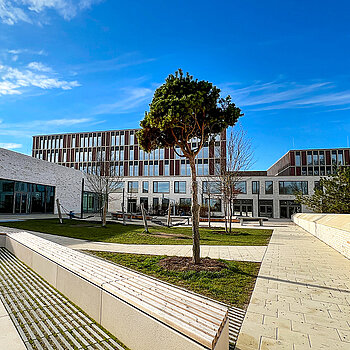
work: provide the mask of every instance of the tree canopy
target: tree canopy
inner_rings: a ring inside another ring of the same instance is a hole
[[[198,195],[198,185],[196,177],[196,171],[195,158],[209,138],[213,138],[229,126],[233,126],[242,114],[240,109],[231,102],[231,97],[221,98],[219,89],[210,82],[194,79],[188,72],[185,76],[180,68],[176,73],[168,76],[164,84],[156,90],[150,106],[149,112],[145,112],[145,116],[140,124],[142,128],[137,134],[139,144],[145,151],[149,152],[158,148],[174,148],[178,146],[182,152],[181,156],[185,157],[189,160],[192,182],[192,221],[193,243],[193,260],[196,264],[200,262],[199,212]]]
[[[233,126],[239,117],[243,115],[240,109],[235,106],[231,101],[231,97],[221,98],[219,89],[211,83],[207,81],[199,81],[187,73],[185,76],[180,69],[174,73],[168,76],[164,84],[156,90],[150,106],[150,111],[145,113],[145,117],[140,124],[142,128],[137,135],[140,145],[144,150],[149,151],[160,148],[179,146],[185,155],[193,153],[196,155],[210,136],[217,134],[229,126]],[[200,142],[195,149],[191,148],[190,140],[193,138],[198,138]]]
[[[315,212],[324,213],[335,213],[339,214],[350,213],[350,167],[340,167],[331,176],[321,178],[319,184],[315,189],[313,195],[306,196],[299,193],[296,196],[296,201],[307,206]]]

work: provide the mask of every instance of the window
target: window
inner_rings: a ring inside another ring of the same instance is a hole
[[[252,181],[252,194],[259,194],[260,192],[260,188],[259,190],[260,185],[259,181]]]
[[[325,165],[325,160],[324,151],[320,151],[319,153],[319,157],[320,165]]]
[[[174,192],[177,193],[186,193],[186,182],[184,181],[175,181],[174,184]]]
[[[169,176],[169,160],[165,160],[164,163],[164,176]]]
[[[154,176],[159,176],[159,165],[158,161],[154,161]]]
[[[181,160],[180,163],[180,175],[182,176],[186,176],[186,162],[185,160]]]
[[[239,181],[235,184],[235,188],[238,193],[245,194],[247,193],[246,181]]]
[[[338,165],[342,165],[344,164],[343,161],[343,152],[342,150],[338,150]]]
[[[149,191],[149,182],[147,181],[143,181],[142,184],[142,193],[148,193]]]
[[[297,192],[302,192],[302,194],[308,194],[308,182],[306,181],[280,181],[279,184],[279,194],[286,195],[293,195]]]
[[[98,134],[97,141],[97,146],[101,146],[101,134]]]
[[[170,189],[170,182],[166,181],[154,181],[153,184],[153,192],[156,193],[169,193]]]
[[[203,193],[218,194],[222,193],[221,192],[221,185],[220,181],[203,181],[202,185],[203,187]]]
[[[129,176],[134,176],[134,169],[133,164],[131,161],[129,164]]]
[[[118,184],[115,188],[115,192],[118,193],[122,193],[124,189],[125,185],[126,184],[122,181],[121,181],[119,182],[118,183]]]
[[[209,168],[208,159],[204,159],[203,167],[203,171],[204,175],[208,175],[209,173]]]
[[[179,204],[181,205],[179,206],[186,206],[190,207],[191,205],[191,198],[180,198]]]
[[[336,151],[332,151],[332,165],[336,165],[337,163],[337,156]]]
[[[318,153],[319,152],[315,151],[313,153],[313,161],[314,165],[318,165],[319,164],[319,160]]]
[[[308,165],[312,165],[313,163],[312,155],[312,151],[308,151],[307,154],[307,163]]]
[[[221,212],[222,208],[221,207],[221,199],[213,198],[211,199],[210,200],[210,205],[211,211],[217,212]],[[205,200],[205,205],[208,206],[209,199],[207,197]]]
[[[132,130],[130,133],[130,137],[129,144],[132,145],[134,144],[134,134]]]
[[[273,194],[273,181],[265,181],[265,194]]]
[[[300,151],[296,152],[295,157],[295,162],[296,166],[300,166],[301,164],[300,152],[298,152]]]
[[[129,160],[134,160],[134,150],[132,145],[129,150]]]
[[[136,181],[128,181],[128,193],[137,193],[138,191],[138,182]]]

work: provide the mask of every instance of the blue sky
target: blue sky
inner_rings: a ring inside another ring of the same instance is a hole
[[[291,148],[346,147],[350,133],[350,4],[346,1],[279,1],[260,0],[230,1],[166,1],[68,0],[0,0],[0,146],[30,154],[33,134],[103,130],[138,127],[155,89],[163,82],[167,75],[181,68],[198,78],[211,81],[222,89],[222,95],[230,94],[245,115],[240,121],[252,141],[255,154],[253,169],[264,170]]]

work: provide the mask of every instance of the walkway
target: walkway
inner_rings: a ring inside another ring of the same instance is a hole
[[[179,256],[192,256],[192,245],[150,245],[124,244],[100,242],[93,242],[85,240],[66,237],[31,231],[26,231],[38,236],[67,247],[78,250],[84,250],[103,251],[123,253],[158,255]],[[201,256],[216,259],[234,260],[239,261],[261,262],[266,250],[267,246],[215,246],[201,245]],[[0,232],[20,232],[25,230],[4,227],[0,226]]]
[[[277,227],[273,234],[261,267],[255,287],[238,340],[236,350],[258,350],[288,349],[292,350],[309,349],[323,349],[342,350],[350,349],[350,261],[322,242],[294,224],[283,227]]]
[[[1,349],[58,349],[56,350],[85,348],[92,349],[124,349],[118,343],[89,317],[42,279],[34,272],[28,268],[4,248],[0,248],[0,327],[1,331],[0,338]],[[17,334],[17,338],[12,336],[14,343],[10,343],[4,347],[1,339],[5,336],[7,331]],[[2,323],[3,318],[1,316],[5,311],[1,308],[2,304],[5,306],[8,319],[6,325]],[[19,339],[18,332],[24,342]],[[17,333],[13,325],[16,325]]]

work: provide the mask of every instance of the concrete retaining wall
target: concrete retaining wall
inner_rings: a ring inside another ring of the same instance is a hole
[[[108,271],[108,265],[117,269],[115,265],[101,261],[101,272],[95,265],[96,273],[89,272],[89,268],[100,260],[58,245],[25,232],[13,233],[15,234],[0,235],[0,245],[4,246],[13,254],[36,272],[63,294],[80,307],[127,346],[134,350],[175,350],[179,349],[194,350],[210,349],[215,350],[229,350],[229,323],[226,310],[221,304],[193,295],[193,306],[198,311],[208,308],[208,314],[212,313],[205,322],[207,323],[210,318],[216,319],[212,329],[218,324],[218,320],[222,317],[219,331],[216,338],[209,335],[200,335],[201,331],[198,329],[197,334],[190,331],[192,326],[197,327],[191,320],[186,330],[184,323],[180,326],[168,322],[165,307],[163,312],[157,311],[156,299],[152,315],[152,306],[149,313],[142,308],[142,298],[146,298],[141,292],[138,297],[141,301],[139,305],[133,304],[132,295],[115,288],[119,280],[127,280],[122,276],[113,275],[112,271]],[[189,293],[179,290],[179,304],[190,297]],[[186,311],[192,307],[191,303],[183,306],[184,320],[191,315],[186,315]],[[52,255],[46,253],[41,244],[46,244],[53,251]],[[79,267],[79,259],[81,263],[86,263],[83,268]],[[218,314],[213,311],[217,306]],[[145,280],[145,289],[148,282]],[[150,290],[155,290],[150,285]],[[124,294],[125,298],[120,296]]]
[[[349,259],[350,259],[350,214],[313,214],[299,213],[293,215],[293,221],[299,226],[324,242]]]

